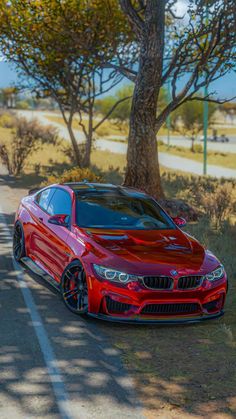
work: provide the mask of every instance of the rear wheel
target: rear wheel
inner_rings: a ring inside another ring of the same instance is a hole
[[[25,244],[24,233],[23,228],[20,222],[16,222],[15,226],[14,226],[13,245],[13,254],[16,261],[20,261],[26,254],[25,249]]]
[[[79,261],[75,261],[70,264],[66,269],[63,274],[61,284],[61,292],[63,300],[68,309],[74,313],[79,314],[84,314],[88,312],[88,293],[86,277],[85,272],[82,266]]]

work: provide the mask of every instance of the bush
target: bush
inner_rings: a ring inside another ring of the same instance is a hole
[[[104,126],[99,127],[96,131],[97,135],[101,137],[105,137],[110,135],[111,133],[111,131],[109,127],[104,125]]]
[[[210,192],[206,192],[199,190],[198,193],[198,198],[199,204],[203,207],[204,211],[211,221],[213,225],[217,228],[221,226],[223,221],[227,220],[233,211],[234,204],[235,202],[233,196],[233,186],[229,183],[225,183],[227,184],[217,186],[214,191]]]
[[[173,198],[174,198],[181,202],[181,200],[188,203],[195,212],[200,216],[205,216],[211,221],[212,225],[216,228],[222,227],[224,221],[236,212],[236,181],[234,180],[219,179],[208,177],[184,174],[177,174],[173,172],[164,171],[162,175],[162,179],[167,196],[174,202]],[[177,210],[181,209],[179,206]]]
[[[22,172],[25,164],[26,160],[32,152],[36,151],[40,148],[42,144],[48,143],[56,145],[57,139],[57,131],[52,127],[47,127],[41,126],[36,120],[28,121],[24,118],[15,118],[14,124],[14,128],[12,132],[11,140],[9,144],[0,144],[0,158],[3,164],[7,167],[9,174],[17,176]]]
[[[3,112],[5,111],[1,112],[0,113],[0,126],[4,128],[13,128],[15,124],[16,120],[15,116],[9,112]]]
[[[199,153],[202,154],[203,152],[203,148],[202,144],[195,144],[194,147],[194,151],[195,153]]]
[[[58,183],[76,182],[80,182],[86,180],[90,182],[98,182],[102,181],[102,178],[96,174],[91,170],[88,168],[81,168],[78,167],[64,171],[61,175],[55,175],[49,176],[46,183],[44,182],[43,186],[45,186],[49,184]]]
[[[24,100],[20,100],[22,101],[17,101],[16,105],[17,109],[25,110],[29,110],[30,109],[30,105],[28,101]]]

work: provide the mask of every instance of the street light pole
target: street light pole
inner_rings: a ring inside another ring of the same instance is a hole
[[[207,173],[207,145],[208,127],[208,102],[209,101],[205,100],[203,105],[204,107],[204,117],[203,115],[204,121],[203,119],[204,127],[204,153],[203,170],[203,174],[206,175]],[[208,89],[206,84],[204,91],[204,96],[205,98],[208,94]]]
[[[204,114],[203,118],[204,138],[204,153],[203,170],[203,174],[206,175],[207,173],[207,145],[208,125],[208,101],[206,100],[205,99],[203,107],[204,106],[203,110]],[[204,97],[207,97],[208,95],[207,76],[206,74],[206,84],[204,90]],[[208,6],[206,3],[206,24],[208,24],[209,17],[209,13]]]
[[[170,134],[171,122],[171,118],[170,114],[169,114],[166,121],[167,125],[167,145],[169,149],[170,143]],[[168,101],[172,100],[171,99],[170,86],[170,78],[168,81]]]

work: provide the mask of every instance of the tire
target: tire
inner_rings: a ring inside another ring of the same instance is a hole
[[[23,228],[20,222],[18,220],[15,224],[14,228],[13,239],[13,255],[16,261],[19,262],[25,255],[26,257],[25,245],[25,241]]]
[[[71,311],[76,314],[82,315],[88,313],[88,291],[86,277],[85,272],[82,265],[79,261],[75,261],[69,264],[63,273],[61,281],[61,295],[65,305]]]

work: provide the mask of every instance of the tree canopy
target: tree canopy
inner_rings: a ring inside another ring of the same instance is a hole
[[[77,164],[82,164],[80,153],[73,130],[73,119],[75,114],[79,115],[79,121],[86,139],[86,158],[88,164],[91,147],[92,133],[102,122],[93,124],[93,109],[95,101],[98,97],[118,85],[124,76],[112,69],[105,69],[103,63],[112,60],[119,49],[126,52],[123,59],[127,56],[131,57],[129,46],[133,34],[116,0],[105,2],[101,0],[82,1],[70,0],[59,1],[55,0],[30,1],[26,0],[13,0],[11,2],[3,0],[0,6],[0,44],[3,52],[8,59],[16,63],[21,74],[28,77],[23,79],[24,84],[37,92],[39,97],[51,96],[57,101],[68,129],[72,142],[76,158]],[[89,117],[89,123],[83,119],[86,113]]]

